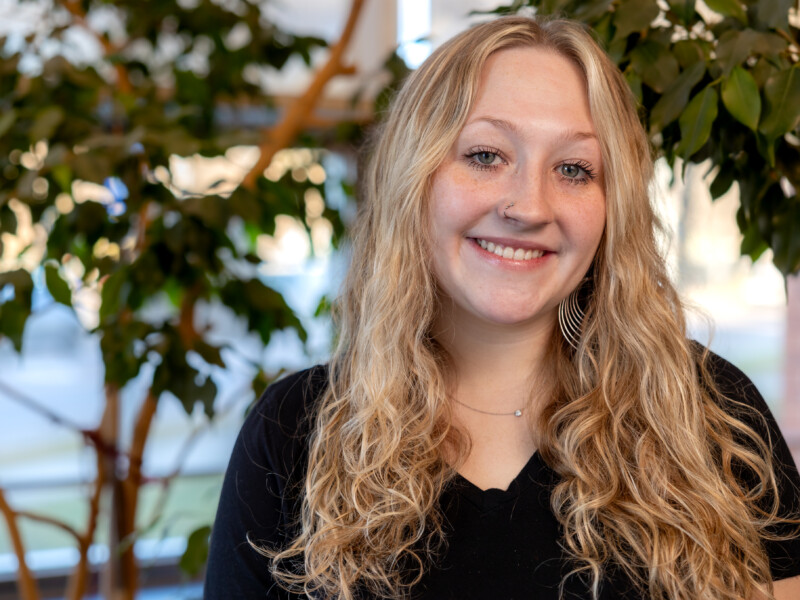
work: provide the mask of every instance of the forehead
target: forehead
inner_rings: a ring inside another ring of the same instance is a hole
[[[553,50],[534,47],[521,47],[498,51],[489,57],[482,70],[476,97],[467,120],[467,125],[478,120],[502,120],[522,129],[528,126],[559,126],[594,133],[594,126],[591,115],[586,84],[582,71],[574,62]]]

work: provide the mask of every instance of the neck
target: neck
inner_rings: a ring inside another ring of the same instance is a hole
[[[525,405],[532,392],[533,377],[538,373],[555,323],[555,313],[534,322],[509,325],[483,322],[465,314],[456,307],[443,310],[437,323],[436,337],[450,355],[455,378],[453,392],[457,399],[479,409],[511,412]]]

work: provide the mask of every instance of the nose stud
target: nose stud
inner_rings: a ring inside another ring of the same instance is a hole
[[[514,217],[509,217],[507,214],[507,210],[513,207],[515,203],[516,202],[511,202],[504,208],[503,213],[504,218],[510,219]]]

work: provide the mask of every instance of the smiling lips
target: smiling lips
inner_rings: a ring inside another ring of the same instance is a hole
[[[530,260],[541,257],[545,254],[545,250],[539,250],[520,248],[514,248],[509,246],[505,246],[491,242],[478,238],[474,238],[476,243],[489,252],[506,259],[521,260]]]

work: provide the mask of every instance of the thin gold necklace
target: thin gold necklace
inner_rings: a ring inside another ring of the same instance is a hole
[[[487,411],[472,407],[454,398],[453,397],[453,401],[466,408],[475,412],[487,415],[494,416],[508,416],[521,417],[523,413],[523,409],[518,409],[512,412],[507,412],[503,413]]]

